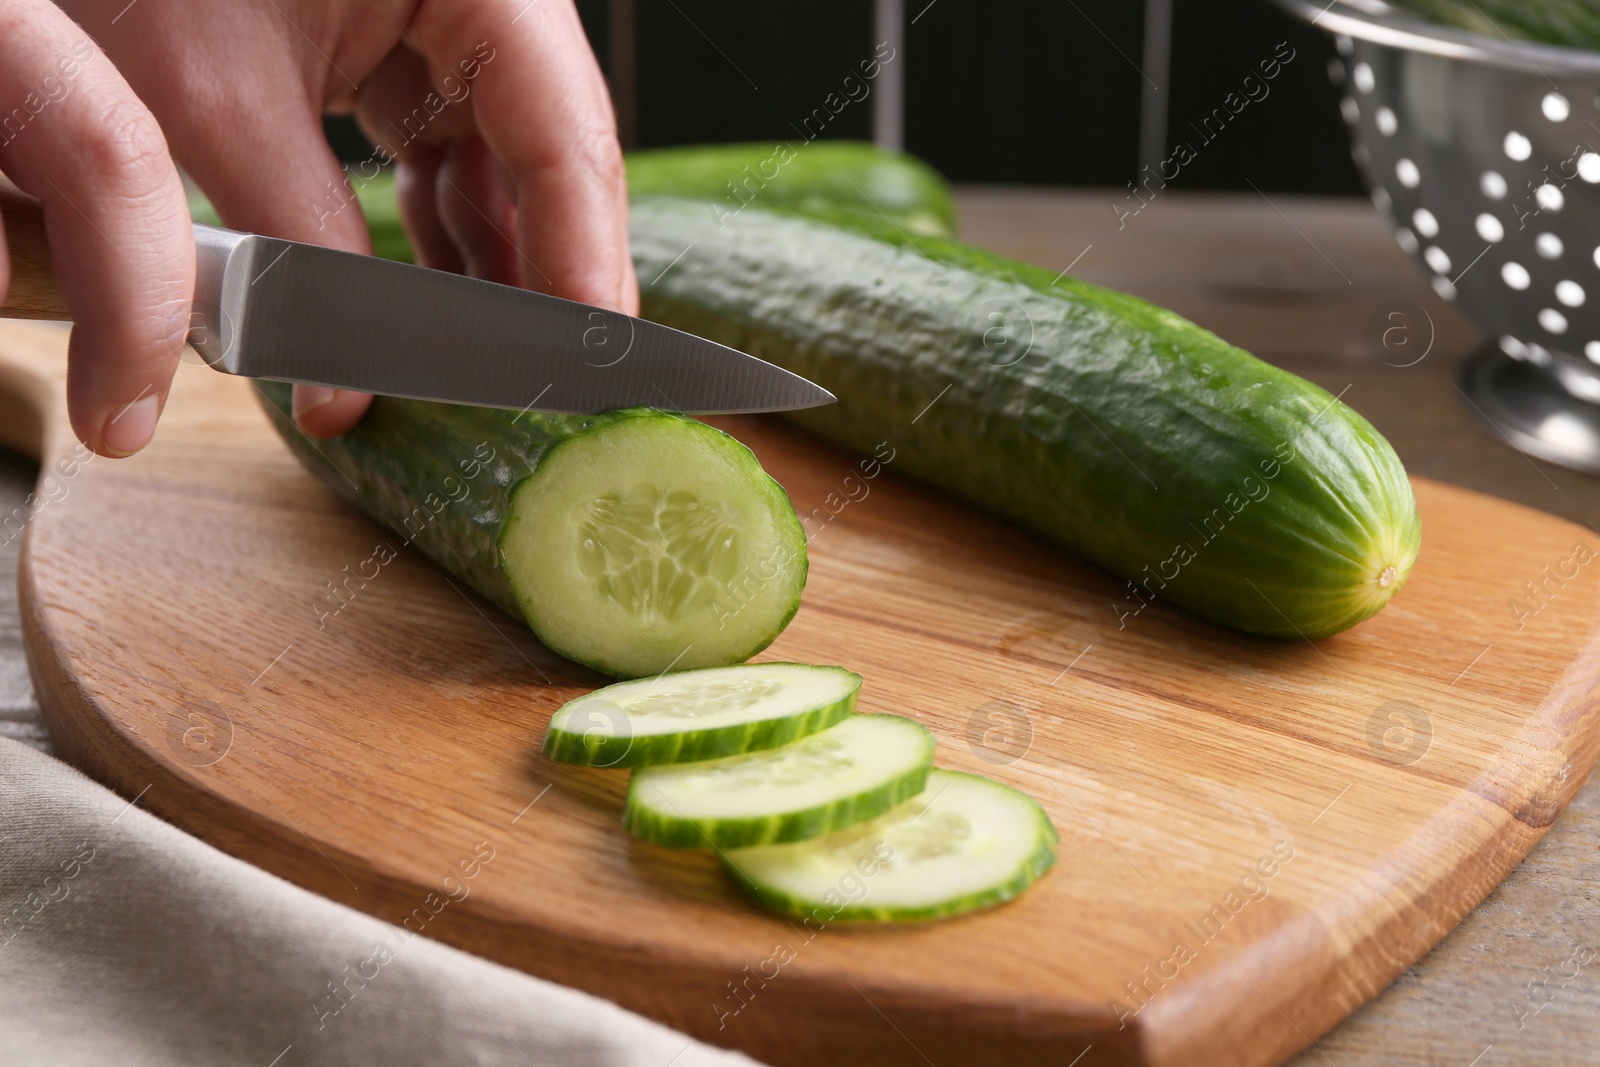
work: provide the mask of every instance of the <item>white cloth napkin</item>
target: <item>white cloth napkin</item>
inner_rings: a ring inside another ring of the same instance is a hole
[[[54,758],[16,741],[0,739],[0,1065],[155,1067],[295,1067],[308,1064],[437,1065],[453,1064],[582,1067],[749,1067],[753,1060],[698,1043],[606,1001],[502,967],[338,905],[214,849],[115,795]]]

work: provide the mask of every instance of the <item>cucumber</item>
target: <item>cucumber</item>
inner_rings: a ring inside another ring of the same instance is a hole
[[[934,756],[934,738],[927,728],[909,719],[891,715],[854,715],[823,731],[778,748],[704,762],[640,768],[631,777],[624,819],[625,828],[636,837],[669,847],[721,849],[799,841],[850,826],[879,815],[923,791]]]
[[[762,663],[729,668],[692,670],[608,686],[568,702],[552,716],[542,745],[545,756],[565,762],[611,767],[700,761],[783,746],[834,725],[854,712],[861,676],[839,667],[786,663]]]
[[[722,342],[801,374],[834,392],[839,403],[792,414],[794,421],[859,454],[891,458],[895,468],[1038,531],[1128,579],[1103,609],[1125,628],[1153,599],[1166,599],[1211,620],[1252,633],[1289,638],[1331,635],[1374,614],[1402,587],[1416,557],[1420,532],[1410,484],[1394,451],[1366,420],[1322,389],[1257,359],[1176,315],[1136,299],[944,239],[908,236],[892,226],[847,218],[838,224],[749,208],[719,222],[693,200],[642,197],[632,204],[632,240],[647,317]]]
[[[887,218],[906,232],[949,236],[954,230],[954,203],[947,183],[930,166],[904,153],[889,151],[867,142],[837,141],[765,142],[643,150],[628,154],[626,161],[630,193],[635,196],[666,195],[703,200],[714,219],[738,213],[746,206],[829,216],[839,213],[873,219]]]
[[[1035,801],[1013,788],[976,775],[934,769],[923,792],[876,819],[810,841],[731,850],[723,854],[725,867],[758,901],[775,910],[825,923],[837,921],[912,921],[948,917],[1003,902],[1025,891],[1056,862],[1058,836],[1044,811]]]
[[[289,422],[289,385],[257,381],[263,406],[291,451],[329,486],[395,532],[382,563],[410,544],[506,611],[525,620],[548,648],[605,674],[626,677],[739,662],[767,647],[797,611],[807,569],[804,534],[783,489],[767,475],[747,448],[721,431],[683,416],[642,408],[586,416],[530,413],[379,397],[358,427],[337,439],[312,443]]]
[[[1441,24],[1450,25],[1496,38],[1507,37],[1590,50],[1600,50],[1600,4],[1593,0],[1390,0],[1394,5]]]
[[[674,195],[704,200],[714,215],[738,211],[748,201],[767,208],[825,215],[837,213],[876,219],[884,216],[908,232],[943,235],[954,233],[954,206],[949,185],[927,164],[907,154],[886,150],[867,142],[821,141],[771,144],[765,142],[639,150],[625,155],[629,191],[637,195]],[[414,255],[401,218],[393,171],[386,169],[367,180],[352,176],[350,185],[368,224],[375,256],[414,263]],[[211,225],[223,224],[208,199],[197,189],[189,193],[191,219]],[[338,210],[341,197],[331,195],[320,211]]]

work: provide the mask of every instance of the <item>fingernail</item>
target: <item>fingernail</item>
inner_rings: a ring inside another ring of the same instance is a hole
[[[102,446],[108,455],[117,458],[129,456],[144,448],[153,436],[160,412],[160,397],[152,393],[133,402],[111,417],[104,426],[101,437]]]
[[[306,414],[332,402],[336,396],[336,391],[332,388],[313,386],[296,386],[294,390],[292,408],[293,417],[297,422]]]

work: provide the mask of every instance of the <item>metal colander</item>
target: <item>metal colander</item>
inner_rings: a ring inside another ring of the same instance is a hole
[[[1376,0],[1276,0],[1282,6],[1334,35],[1341,59],[1331,72],[1344,90],[1341,108],[1353,134],[1355,158],[1403,248],[1424,268],[1438,294],[1459,304],[1494,340],[1463,368],[1462,388],[1477,414],[1527,452],[1580,470],[1600,470],[1600,53],[1487,37],[1418,20]]]

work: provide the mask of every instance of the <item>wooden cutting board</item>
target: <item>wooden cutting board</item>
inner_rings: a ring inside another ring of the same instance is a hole
[[[695,1035],[777,1064],[1266,1064],[1280,1062],[1380,990],[1468,912],[1529,851],[1596,760],[1600,621],[1600,533],[1490,498],[1419,479],[1424,549],[1407,589],[1376,620],[1316,644],[1247,639],[1157,604],[1118,628],[1119,582],[1026,534],[885,473],[864,481],[854,458],[766,418],[728,419],[810,518],[812,572],[802,611],[766,657],[845,664],[865,675],[862,710],[916,716],[938,734],[941,765],[993,775],[1038,797],[1061,831],[1061,864],[1021,900],[983,914],[907,928],[809,930],[747,904],[709,855],[638,845],[619,830],[625,775],[550,764],[536,753],[550,711],[600,680],[563,661],[303,473],[268,427],[244,382],[184,366],[155,445],[132,461],[79,460],[60,403],[64,334],[48,326],[0,325],[0,425],[9,444],[44,456],[44,476],[26,525],[20,582],[31,667],[52,736],[62,755],[142,805],[230,852],[321,893],[493,959],[602,995]],[[399,554],[381,567],[370,561],[386,542]]]

